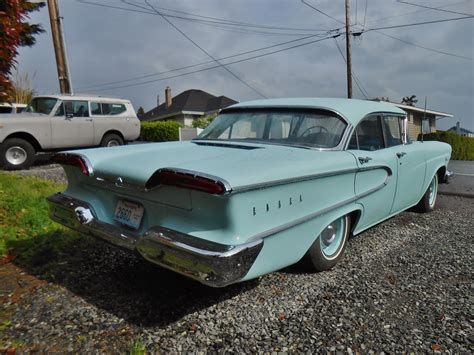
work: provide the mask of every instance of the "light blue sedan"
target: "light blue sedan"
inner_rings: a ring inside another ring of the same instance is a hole
[[[406,112],[388,103],[341,99],[292,98],[243,102],[227,108],[195,139],[189,142],[169,142],[67,152],[56,155],[55,160],[64,166],[69,182],[66,191],[49,196],[51,218],[71,228],[141,254],[145,259],[211,286],[219,287],[251,279],[301,261],[315,271],[329,270],[341,260],[349,235],[356,234],[412,206],[425,213],[435,207],[438,182],[446,182],[450,175],[447,168],[452,148],[447,144],[436,142],[411,142],[408,137]]]

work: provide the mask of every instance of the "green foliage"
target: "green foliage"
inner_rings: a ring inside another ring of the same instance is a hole
[[[179,140],[179,128],[183,126],[177,122],[173,121],[155,121],[151,122],[141,122],[141,130],[140,139],[144,141],[154,142],[175,141]]]
[[[142,339],[139,337],[129,345],[129,351],[130,355],[142,355],[146,354],[146,348],[144,344]]]
[[[145,112],[142,106],[140,106],[137,111],[137,117],[139,117],[139,118],[143,116],[145,113]]]
[[[193,128],[200,128],[204,129],[205,128],[217,117],[217,113],[216,113],[206,116],[193,120],[192,125]]]
[[[451,159],[456,160],[474,160],[474,138],[461,136],[453,132],[436,131],[438,132],[423,135],[423,140],[428,141],[440,141],[445,142],[451,145],[452,151]],[[418,138],[418,140],[421,140],[421,133]]]
[[[46,199],[47,196],[64,189],[64,185],[32,177],[26,177],[5,173],[0,173],[0,254],[5,254],[7,245],[7,242],[21,239],[38,237],[41,234],[54,231],[59,229],[59,225],[53,222],[48,215],[48,207]]]

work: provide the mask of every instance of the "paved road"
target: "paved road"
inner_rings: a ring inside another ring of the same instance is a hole
[[[450,162],[448,168],[454,172],[455,176],[450,184],[441,184],[439,188],[439,192],[443,194],[460,195],[470,197],[474,197],[474,161],[458,161],[454,160]]]

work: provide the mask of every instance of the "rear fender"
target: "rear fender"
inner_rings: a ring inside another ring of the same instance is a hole
[[[283,268],[296,263],[303,257],[325,227],[338,218],[350,214],[354,213],[358,214],[362,213],[362,206],[354,202],[319,216],[304,223],[265,238],[263,248],[252,267],[244,278],[245,281]]]

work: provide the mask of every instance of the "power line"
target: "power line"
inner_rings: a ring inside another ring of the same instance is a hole
[[[420,48],[440,54],[442,54],[454,57],[463,59],[474,60],[474,58],[455,54],[453,53],[443,51],[432,48],[426,47],[419,44],[402,39],[388,34],[380,31],[375,30],[373,31],[379,34],[401,42],[406,44]]]
[[[164,16],[150,4],[148,0],[145,0],[145,3],[158,14],[170,25],[190,42],[202,52],[218,64],[236,79],[256,93],[262,97],[267,98],[266,96],[254,87],[241,78],[228,68],[192,39],[171,21]]]
[[[270,30],[289,31],[312,32],[324,32],[327,31],[323,29],[305,28],[283,27],[277,26],[263,25],[229,20],[187,13],[188,14],[197,18],[173,15],[161,13],[163,16],[200,23],[201,24],[216,24],[232,26],[254,28],[266,29]],[[143,10],[133,9],[133,8],[104,4],[86,0],[75,0],[79,3],[101,7],[146,14],[155,16],[159,16],[156,12],[145,10],[146,8],[135,3],[123,2],[127,4]],[[168,11],[184,13],[180,11],[167,9]],[[199,18],[208,18],[214,20],[204,20]],[[158,9],[162,8],[156,7]]]
[[[333,36],[329,36],[322,38],[284,48],[261,54],[229,62],[224,65],[228,65],[240,63],[259,58],[278,53],[297,48],[305,46],[325,40],[339,36],[339,34]],[[142,82],[124,85],[92,90],[93,91],[104,91],[117,89],[121,88],[138,86],[142,85],[170,79],[176,78],[193,74],[210,70],[221,67],[220,65],[216,65],[211,67],[201,69],[189,72],[163,78],[155,79]]]
[[[365,3],[364,18],[363,26],[365,26],[366,22],[367,11],[368,5],[368,0],[366,0]]]
[[[321,14],[341,24],[345,24],[344,22],[337,19],[319,9],[308,3],[304,0],[301,0],[302,3],[307,6],[311,8]]]
[[[353,69],[351,74],[359,90],[363,95],[366,99],[370,99],[369,98],[367,91],[362,87],[362,84],[360,80],[355,73]],[[343,59],[346,64],[347,62],[346,58],[344,55],[335,37],[334,40],[334,41],[339,52]]]
[[[400,28],[407,27],[424,25],[438,23],[454,21],[469,19],[470,19],[474,18],[474,15],[471,15],[467,16],[459,17],[455,18],[443,19],[427,21],[423,22],[413,23],[398,25],[380,27],[376,28],[372,28],[365,31],[365,32],[372,31],[388,29]]]
[[[430,11],[429,9],[422,9],[424,10],[419,10],[408,12],[407,12],[400,14],[386,17],[378,18],[368,21],[368,23],[374,23],[383,21],[394,18],[410,15],[417,13],[423,12]],[[470,1],[472,0],[466,0],[458,2],[433,8],[433,10],[445,8],[454,6],[465,3]]]
[[[203,62],[169,70],[160,72],[157,72],[140,76],[120,80],[97,84],[89,85],[79,88],[82,89],[86,89],[90,88],[116,84],[124,82],[132,81],[169,73],[199,66],[212,63],[215,61],[211,60],[209,61]],[[283,42],[276,44],[255,49],[223,57],[217,59],[220,61],[232,58],[265,50],[297,42],[316,37],[322,36],[318,34],[319,35],[314,35],[306,36],[301,38]]]
[[[427,9],[432,10],[454,14],[469,16],[473,16],[473,14],[466,13],[448,10],[444,10],[444,9],[432,7],[424,5],[417,4],[399,0],[397,0],[397,2],[409,5],[423,8]]]

